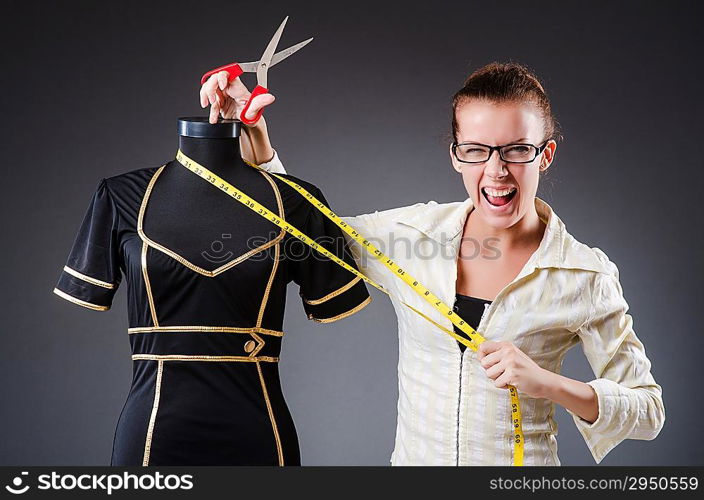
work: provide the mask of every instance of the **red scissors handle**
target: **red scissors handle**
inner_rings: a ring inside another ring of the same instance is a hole
[[[232,63],[230,64],[224,65],[209,71],[204,74],[201,79],[201,86],[205,83],[210,76],[224,70],[228,72],[228,82],[232,82],[236,78],[242,74],[243,72],[242,68],[236,63]]]
[[[240,121],[246,124],[250,125],[256,123],[262,115],[263,108],[259,110],[255,116],[251,119],[247,119],[245,115],[250,106],[253,99],[257,96],[263,94],[268,93],[268,89],[258,84],[253,91],[245,106],[240,115]]]
[[[201,85],[205,83],[210,76],[224,70],[228,72],[228,82],[232,82],[236,78],[240,76],[244,72],[239,64],[235,63],[224,65],[209,71],[204,74],[201,79]],[[263,109],[260,109],[253,119],[246,119],[245,114],[249,108],[253,98],[264,93],[268,93],[268,89],[259,85],[258,84],[251,94],[239,118],[244,123],[250,125],[256,123],[262,115]]]
[[[272,37],[268,44],[259,61],[242,63],[233,63],[221,66],[205,73],[200,80],[202,86],[212,75],[225,70],[228,74],[228,84],[245,72],[257,73],[257,86],[250,95],[240,115],[239,120],[244,123],[250,125],[256,123],[261,117],[263,109],[259,110],[252,119],[247,119],[245,115],[250,108],[252,100],[259,95],[265,94],[269,93],[267,87],[267,75],[268,69],[297,51],[312,40],[311,38],[274,54],[288,17],[287,15]]]

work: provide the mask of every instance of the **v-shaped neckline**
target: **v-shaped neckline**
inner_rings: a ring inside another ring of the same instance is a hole
[[[145,192],[141,203],[137,221],[137,231],[140,238],[148,245],[168,255],[186,267],[202,275],[209,277],[214,277],[247,259],[253,255],[269,247],[278,243],[285,236],[285,230],[281,229],[280,233],[275,237],[262,245],[246,252],[213,270],[208,270],[191,262],[187,259],[176,252],[150,238],[144,231],[143,224],[144,218],[150,195],[158,177],[166,167],[165,163],[156,171],[150,180]],[[265,171],[258,170],[272,186],[277,202],[279,218],[285,220],[283,205],[280,192],[275,183]]]

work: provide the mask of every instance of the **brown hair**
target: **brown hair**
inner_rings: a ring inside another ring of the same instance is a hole
[[[537,106],[542,114],[545,134],[543,140],[553,139],[557,142],[563,139],[558,122],[552,111],[550,102],[542,85],[536,75],[525,66],[515,62],[500,63],[493,62],[473,72],[465,81],[462,88],[455,93],[452,99],[452,124],[451,139],[456,141],[458,129],[456,114],[457,107],[471,99],[489,100],[500,103],[511,102],[530,102]]]

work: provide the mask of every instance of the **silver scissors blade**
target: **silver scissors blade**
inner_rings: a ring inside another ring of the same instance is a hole
[[[271,62],[275,50],[289,16],[286,16],[274,34],[262,55],[256,72],[258,85],[267,88],[267,72]]]
[[[273,56],[269,65],[269,69],[274,66],[300,49],[313,40],[312,36],[311,38],[289,47],[278,52]],[[241,68],[244,72],[255,72],[258,66],[260,61],[253,61],[255,62],[238,63]]]
[[[272,57],[269,67],[272,67],[291,55],[306,45],[313,40],[313,37],[310,38],[292,46],[277,53]]]

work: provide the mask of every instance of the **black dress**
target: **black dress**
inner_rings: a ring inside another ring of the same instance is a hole
[[[372,301],[363,281],[212,186],[205,185],[223,197],[223,209],[236,211],[236,220],[266,222],[268,235],[241,234],[236,227],[223,228],[240,251],[224,262],[215,262],[208,269],[185,257],[198,249],[175,247],[156,240],[150,221],[157,221],[160,213],[157,201],[149,219],[149,197],[164,169],[185,169],[174,159],[163,166],[135,170],[100,180],[53,292],[65,299],[96,311],[108,310],[124,275],[126,281],[129,324],[128,335],[132,351],[133,373],[131,388],[116,426],[111,465],[300,465],[300,455],[295,426],[281,391],[278,367],[287,283],[294,280],[300,287],[300,293],[308,319],[329,323],[353,314]],[[291,187],[262,171],[267,197],[257,200],[356,268],[341,231]],[[327,203],[318,187],[289,175],[323,202]],[[221,219],[215,215],[208,222],[215,224]],[[206,182],[189,172],[195,182]]]
[[[491,300],[464,295],[457,293],[453,310],[467,323],[476,330],[487,305],[491,304]],[[454,326],[455,333],[469,340],[468,336],[456,326]],[[461,351],[464,352],[467,346],[457,341],[457,343]]]

